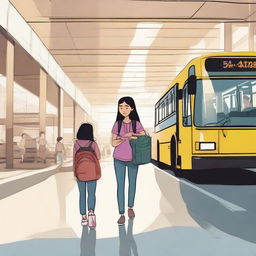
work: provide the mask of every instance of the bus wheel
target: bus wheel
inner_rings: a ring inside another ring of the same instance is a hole
[[[158,139],[157,142],[157,166],[160,167],[160,144]]]

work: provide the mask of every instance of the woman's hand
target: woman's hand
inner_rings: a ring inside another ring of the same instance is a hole
[[[132,137],[134,133],[132,132],[131,132],[124,134],[124,136],[122,137],[128,138]]]
[[[112,146],[115,147],[121,144],[125,139],[125,138],[120,137],[114,134],[112,136]]]

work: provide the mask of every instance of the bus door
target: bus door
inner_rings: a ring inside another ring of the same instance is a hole
[[[178,146],[177,167],[179,167],[182,169],[190,169],[191,167],[191,153],[192,123],[191,100],[192,96],[188,94],[188,83],[186,83],[183,89],[182,96],[182,102],[183,103],[178,105],[180,106],[182,105],[182,109],[180,109],[179,113],[179,119]]]

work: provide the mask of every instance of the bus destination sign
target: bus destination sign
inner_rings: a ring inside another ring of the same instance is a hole
[[[224,72],[226,71],[231,72],[256,71],[256,58],[207,58],[205,62],[205,67],[208,72]]]

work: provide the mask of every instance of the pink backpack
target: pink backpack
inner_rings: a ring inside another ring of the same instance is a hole
[[[75,154],[74,168],[75,172],[75,175],[79,181],[87,181],[98,180],[101,176],[101,170],[99,162],[91,146],[93,142],[92,140],[89,145],[87,147],[83,147],[77,142],[80,147],[76,153]]]

